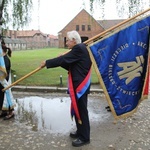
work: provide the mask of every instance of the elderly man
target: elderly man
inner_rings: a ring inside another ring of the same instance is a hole
[[[76,126],[77,130],[74,132],[70,133],[70,137],[72,138],[76,138],[76,139],[72,141],[72,145],[76,147],[77,147],[90,143],[90,127],[88,111],[87,106],[88,95],[90,88],[90,84],[91,64],[92,64],[90,58],[88,51],[85,45],[86,44],[81,43],[81,38],[77,31],[71,31],[67,33],[66,42],[66,44],[70,50],[69,52],[61,56],[51,59],[46,60],[41,63],[41,68],[45,67],[50,68],[58,67],[60,66],[68,71],[68,80],[69,84],[68,91],[70,95],[71,101],[71,113],[75,118]]]

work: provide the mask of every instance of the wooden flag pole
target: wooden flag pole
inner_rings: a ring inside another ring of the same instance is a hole
[[[132,20],[145,13],[149,11],[150,11],[150,8],[146,10],[128,19],[116,25],[101,33],[95,36],[84,42],[86,44],[93,42],[93,40],[94,40],[105,35],[107,33],[115,29],[128,22]],[[43,68],[40,67],[34,70],[28,74],[24,76],[18,80],[7,87],[1,90],[4,91],[11,87],[15,85],[19,82],[30,76]],[[66,51],[65,55],[67,53]]]
[[[117,28],[130,21],[145,13],[149,11],[150,11],[150,8],[146,10],[128,19],[124,21],[123,21],[120,23],[112,27],[107,30],[104,31],[97,35],[93,37],[88,40],[87,40],[83,43],[87,44],[93,42],[93,40],[97,39],[97,38],[101,37],[107,33]]]
[[[14,82],[10,85],[3,89],[2,90],[3,92],[11,87],[15,85],[26,78],[37,72],[43,68],[39,67],[38,68],[27,74],[21,78]]]

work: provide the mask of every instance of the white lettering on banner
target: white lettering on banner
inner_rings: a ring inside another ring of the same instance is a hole
[[[115,61],[116,58],[120,52],[126,48],[130,47],[129,46],[127,42],[126,44],[121,45],[114,53],[111,59],[111,61]]]
[[[138,41],[138,46],[142,47],[143,49],[147,49],[147,44],[146,44],[142,42]]]
[[[118,75],[120,79],[127,78],[125,84],[126,82],[126,85],[130,83],[134,78],[139,77],[140,77],[143,71],[143,69],[142,65],[144,64],[144,60],[143,56],[139,56],[137,57],[136,58],[137,62],[133,61],[132,62],[118,63],[118,66],[122,68],[123,68],[123,70],[118,72]]]
[[[125,84],[128,85],[134,78],[142,76],[141,75],[141,74],[143,71],[144,57],[141,55],[136,57],[136,61],[126,62],[118,62],[118,67],[122,68],[122,70],[117,72],[117,73],[114,72],[114,67],[115,67],[114,63],[115,63],[117,58],[120,53],[121,52],[129,47],[130,44],[126,43],[124,44],[123,44],[119,47],[116,49],[111,58],[111,63],[109,64],[108,75],[109,80],[114,87],[115,88],[119,91],[123,93],[124,94],[134,96],[138,95],[140,91],[139,90],[133,91],[131,91],[124,89],[120,86],[118,84],[116,80],[117,78],[115,80],[116,74],[121,81],[121,79],[125,79]],[[132,46],[136,46],[140,47],[144,50],[146,50],[148,46],[147,45],[147,44],[141,41],[137,41],[139,42],[134,42],[133,41]]]

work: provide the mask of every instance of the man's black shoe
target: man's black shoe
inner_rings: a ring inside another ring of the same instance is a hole
[[[110,106],[106,106],[105,109],[110,109]]]
[[[108,106],[104,108],[107,109],[108,112],[111,112],[110,106]]]
[[[77,132],[71,132],[70,135],[71,138],[78,138],[78,136]]]
[[[77,147],[79,147],[90,143],[90,140],[86,141],[82,141],[82,140],[78,138],[72,142],[72,146]]]

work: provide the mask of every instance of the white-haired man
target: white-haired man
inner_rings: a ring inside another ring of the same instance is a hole
[[[71,102],[71,113],[75,118],[76,126],[77,130],[74,132],[70,133],[70,137],[72,138],[76,138],[76,139],[72,141],[72,145],[76,147],[77,147],[90,143],[90,127],[88,111],[87,107],[88,95],[88,94],[90,90],[90,85],[91,65],[91,60],[87,49],[85,44],[81,43],[81,38],[77,31],[69,31],[71,32],[67,32],[66,43],[67,47],[72,50],[67,53],[61,56],[52,59],[48,59],[48,60],[42,62],[41,65],[42,68],[46,66],[48,68],[58,67],[60,66],[68,71],[68,83],[69,81],[68,93],[70,94]]]

